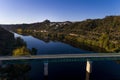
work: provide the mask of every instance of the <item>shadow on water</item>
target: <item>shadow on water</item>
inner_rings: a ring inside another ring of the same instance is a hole
[[[15,78],[14,74],[15,75],[19,74],[19,77],[23,75],[25,78],[25,76],[28,78],[20,79],[16,79],[17,80],[85,80],[86,74],[86,62],[67,62],[61,63],[63,62],[57,63],[49,63],[48,73],[48,77],[45,77],[44,74],[44,66],[42,62],[31,62],[28,67],[26,63],[24,64],[16,67],[16,65],[12,65],[12,67],[8,67],[4,65],[0,67],[0,77],[2,73],[3,75],[2,70],[5,72],[7,72],[2,76],[8,75],[14,77],[11,80],[15,80]],[[25,36],[19,35],[26,41],[28,48],[36,47],[34,48],[37,48],[39,50],[40,54],[53,54],[53,52],[59,52],[55,54],[64,53],[81,53],[88,52],[77,48],[75,48],[67,44],[59,42],[53,42],[45,43],[44,41],[36,39],[36,38],[29,36]],[[120,80],[120,65],[113,61],[94,61],[92,65],[92,73],[90,75],[90,80]],[[10,72],[12,72],[13,75],[12,76]],[[18,73],[17,73],[13,71],[17,71]],[[20,68],[23,66],[23,68],[24,69]],[[20,36],[18,35],[16,34],[16,36]],[[26,65],[27,67],[24,66],[23,65]],[[5,71],[9,70],[8,71],[8,72]],[[9,80],[11,79],[7,79]],[[27,70],[24,70],[25,69]],[[21,72],[22,71],[24,72]]]

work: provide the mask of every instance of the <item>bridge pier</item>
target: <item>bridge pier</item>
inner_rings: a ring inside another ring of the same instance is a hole
[[[90,75],[92,72],[92,61],[87,60],[86,67],[86,79],[84,80],[90,80]]]
[[[48,62],[44,62],[44,79],[47,80],[48,80]]]

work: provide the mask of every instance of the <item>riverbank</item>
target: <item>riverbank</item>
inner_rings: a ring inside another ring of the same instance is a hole
[[[55,40],[63,41],[74,46],[82,48],[88,50],[98,52],[119,52],[120,50],[120,31],[120,27],[119,29],[120,23],[120,19],[119,21],[120,16],[106,16],[105,18],[101,19],[89,19],[82,21],[72,22],[68,21],[62,22],[51,22],[48,20],[43,21],[43,22],[28,24],[10,25],[3,25],[5,29],[11,30],[18,33],[27,35],[25,34],[31,35],[35,37],[40,39],[44,38],[45,40],[49,39],[47,38]]]

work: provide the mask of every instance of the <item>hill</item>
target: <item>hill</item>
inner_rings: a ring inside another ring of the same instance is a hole
[[[48,37],[50,39],[55,39],[63,41],[71,44],[81,48],[86,48],[84,49],[100,52],[119,52],[120,46],[120,16],[106,16],[105,18],[101,19],[88,19],[83,21],[73,22],[68,21],[64,22],[51,22],[48,20],[43,21],[43,22],[28,24],[11,25],[7,25],[10,27],[8,27],[4,25],[5,28],[22,34],[29,34],[34,36],[38,38]]]
[[[14,34],[13,34],[10,32],[6,30],[1,27],[0,28],[0,55],[8,55],[12,52],[13,44],[13,43],[15,39],[14,38]]]

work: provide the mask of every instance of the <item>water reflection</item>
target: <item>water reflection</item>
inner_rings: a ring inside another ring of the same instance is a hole
[[[23,38],[21,39],[24,39],[25,43],[26,42],[29,49],[32,49],[33,47],[37,49],[38,51],[38,55],[45,54],[66,54],[77,53],[75,54],[84,53],[88,53],[89,52],[90,54],[90,51],[83,50],[78,48],[76,48],[68,44],[63,43],[58,41],[51,41],[47,43],[45,41],[38,39],[37,39],[31,36],[24,36],[14,33],[16,38],[17,37],[19,36]]]
[[[10,80],[46,80],[44,79],[53,80],[85,80],[86,74],[86,62],[83,61],[79,62],[65,62],[53,63],[49,63],[48,76],[49,77],[45,77],[44,74],[44,66],[43,62],[39,61],[32,61],[24,63],[21,62],[21,64],[16,63],[14,64],[3,64],[3,62],[0,62],[1,66],[0,67],[0,76],[1,80],[7,79]],[[48,54],[71,53],[81,53],[88,52],[77,48],[75,48],[67,44],[59,42],[50,41],[49,43],[45,43],[44,41],[37,39],[31,36],[24,36],[16,34],[15,33],[16,37],[21,36],[23,40],[27,43],[27,48],[32,49],[34,47],[38,49],[38,55],[41,54]],[[120,80],[120,65],[118,64],[114,61],[94,61],[92,65],[92,73],[90,75],[90,79],[93,80]]]

